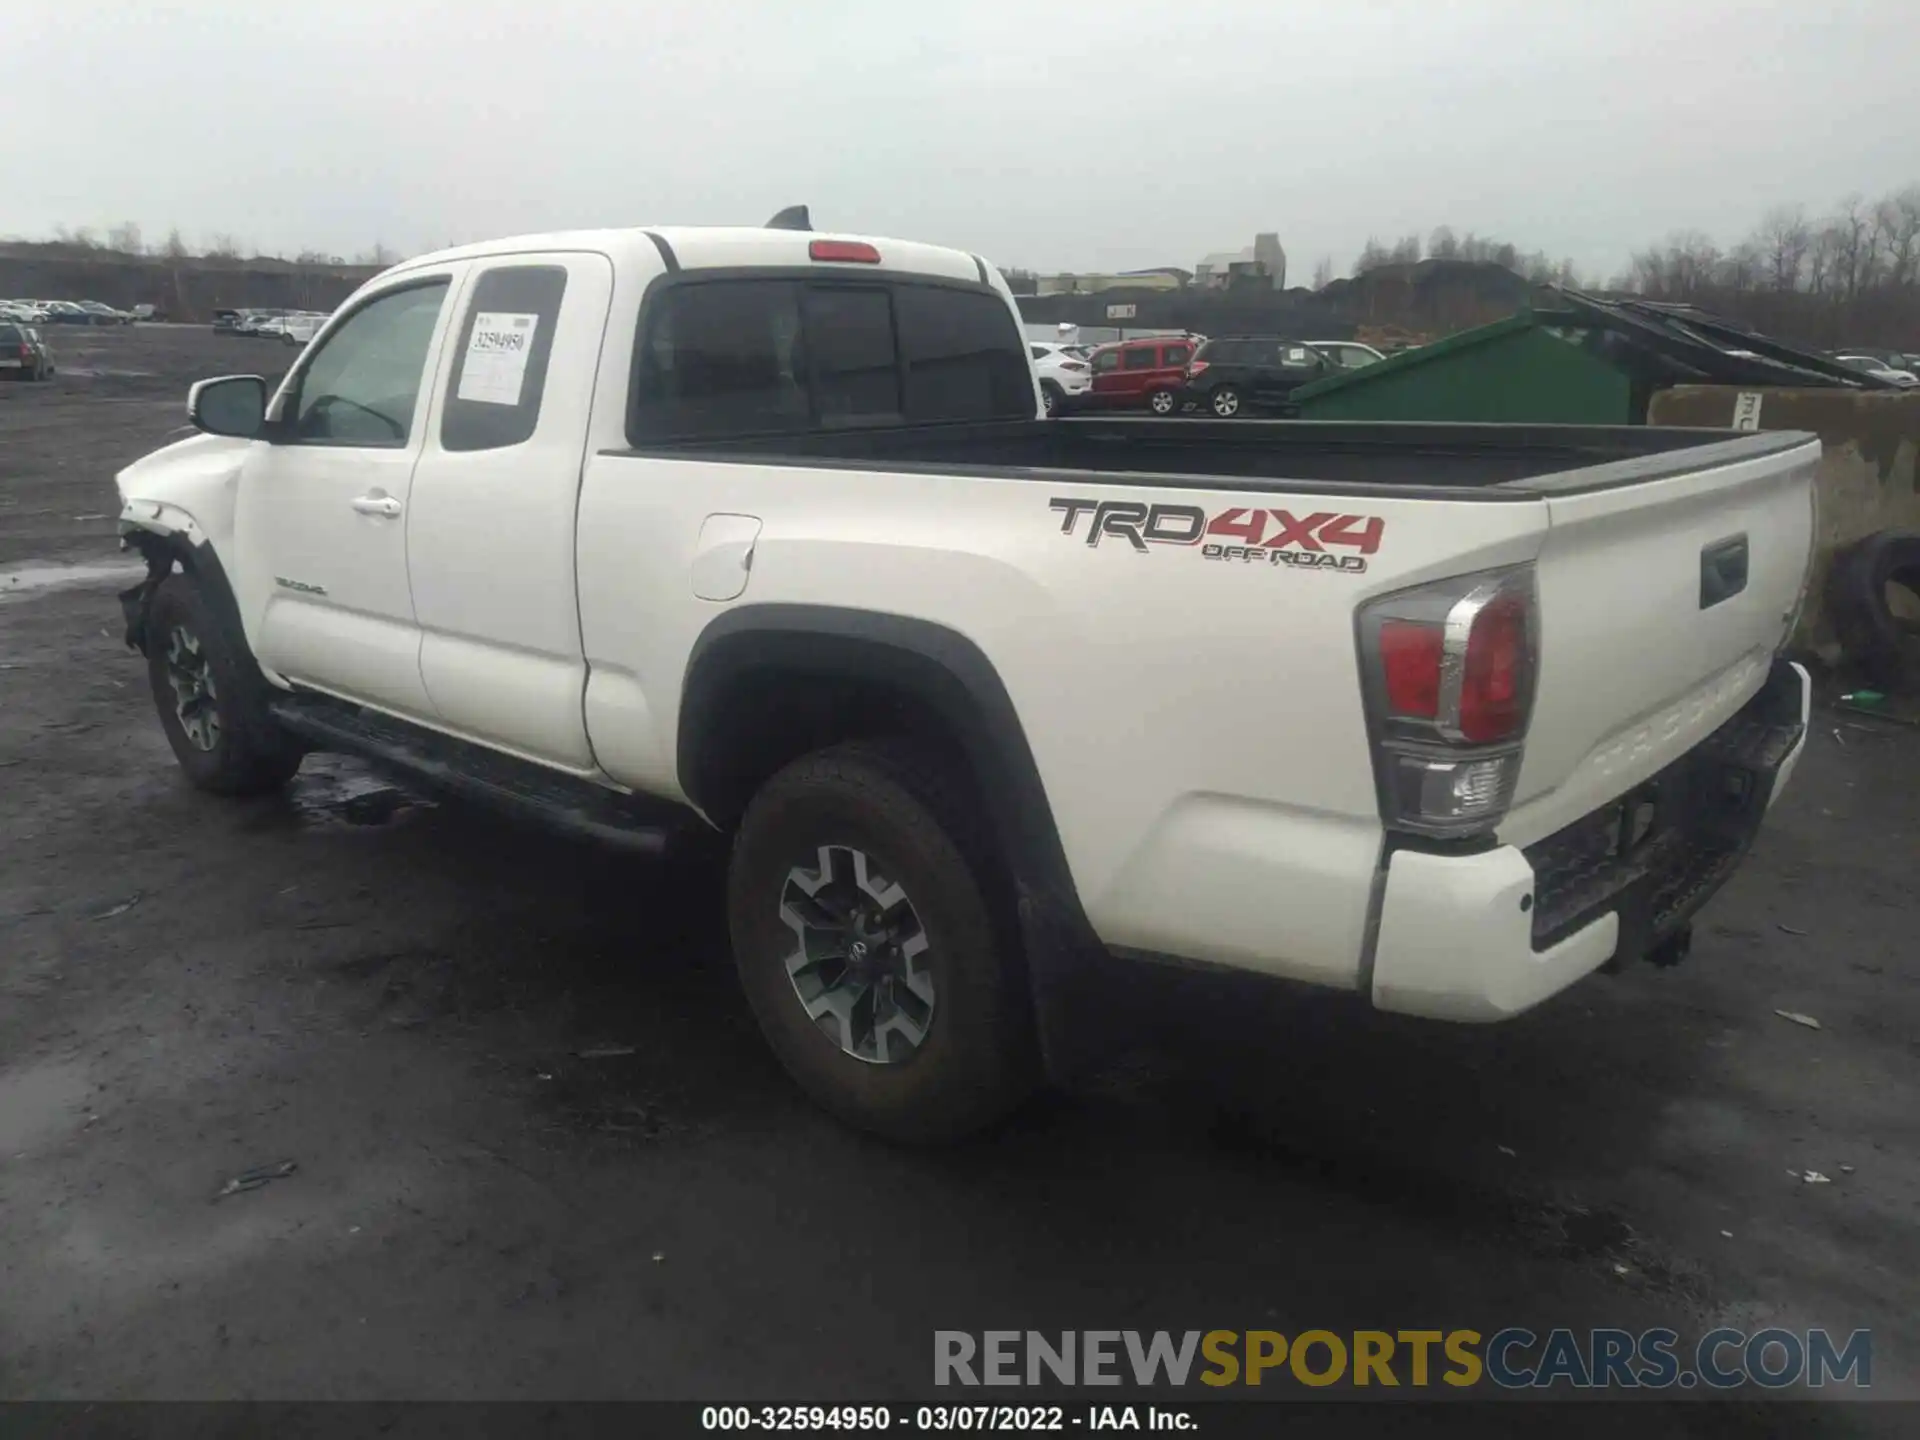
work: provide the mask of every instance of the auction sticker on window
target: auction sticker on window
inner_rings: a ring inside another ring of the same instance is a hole
[[[533,313],[483,312],[475,315],[456,396],[459,400],[515,407],[520,403],[525,373],[539,318]]]

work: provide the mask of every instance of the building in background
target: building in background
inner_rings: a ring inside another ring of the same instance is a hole
[[[1109,290],[1175,290],[1183,288],[1191,278],[1190,272],[1174,267],[1156,267],[1142,270],[1112,273],[1066,273],[1038,276],[1035,293],[1041,295],[1096,294]]]
[[[1284,289],[1286,280],[1286,255],[1276,232],[1256,234],[1253,244],[1238,251],[1213,253],[1204,257],[1195,267],[1193,283],[1201,288],[1218,289],[1251,284],[1278,290]]]

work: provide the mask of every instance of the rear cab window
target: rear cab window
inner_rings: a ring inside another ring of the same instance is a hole
[[[1003,299],[993,290],[892,276],[877,280],[777,276],[706,279],[695,274],[660,289],[647,301],[640,319],[627,433],[633,444],[847,428],[1033,418],[1035,408],[1028,347]]]

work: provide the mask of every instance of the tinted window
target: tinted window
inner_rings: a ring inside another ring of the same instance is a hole
[[[800,429],[810,425],[811,409],[806,391],[799,308],[800,286],[790,281],[753,280],[681,285],[665,290],[651,303],[636,377],[633,431],[656,438],[691,438]]]
[[[407,441],[433,331],[447,292],[447,282],[440,280],[387,293],[359,309],[329,336],[302,371],[291,404],[291,436],[296,441],[376,447],[402,447]]]
[[[1029,346],[1031,358],[1037,361],[1046,359],[1049,353],[1048,348],[1038,345]]]
[[[474,287],[460,333],[446,395],[439,443],[445,451],[464,452],[513,446],[529,439],[537,427],[551,348],[566,284],[566,270],[556,266],[501,266],[482,273]],[[316,321],[302,317],[288,322],[291,328],[311,333]]]
[[[823,426],[869,423],[899,422],[902,418],[900,372],[894,338],[892,301],[887,290],[872,286],[857,288],[808,287],[804,302],[804,330],[811,361],[815,415]]]
[[[1185,365],[1190,357],[1190,348],[1185,344],[1166,346],[1162,351],[1163,363],[1168,366],[1178,366]]]
[[[23,342],[22,333],[18,327],[9,324],[0,326],[0,344],[10,344],[17,345]]]
[[[630,434],[636,442],[792,431],[845,425],[1031,417],[1035,409],[1027,350],[1004,302],[997,295],[918,284],[839,285],[768,279],[684,283],[667,288],[648,303],[636,369]]]
[[[1119,368],[1120,352],[1114,350],[1100,351],[1093,357],[1094,369],[1099,372],[1110,372]]]
[[[1153,347],[1133,348],[1124,352],[1124,369],[1129,370],[1149,370],[1155,368],[1157,363],[1157,352]]]
[[[908,284],[894,290],[897,326],[904,365],[905,415],[910,422],[936,422],[989,419],[1034,418],[1036,406],[1032,377],[1009,306],[997,293]]]

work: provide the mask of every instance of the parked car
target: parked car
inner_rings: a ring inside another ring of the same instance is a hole
[[[45,301],[46,323],[58,325],[95,325],[95,317],[83,307],[73,302],[61,301]]]
[[[1902,388],[1912,388],[1920,384],[1920,377],[1903,369],[1896,368],[1887,361],[1872,355],[1852,353],[1844,353],[1833,356],[1836,362]]]
[[[1382,352],[1369,345],[1353,341],[1306,341],[1305,343],[1328,359],[1335,367],[1349,371],[1363,368],[1386,358]]]
[[[1082,403],[1098,408],[1145,408],[1158,415],[1173,414],[1173,400],[1196,348],[1191,337],[1182,335],[1125,340],[1100,347],[1092,354],[1093,384]]]
[[[5,318],[21,323],[36,325],[48,323],[48,311],[42,302],[24,299],[17,299],[0,302],[0,313],[4,313]]]
[[[1189,408],[1222,419],[1241,417],[1253,411],[1275,411],[1285,406],[1294,389],[1329,374],[1335,363],[1312,344],[1275,336],[1243,336],[1209,339],[1200,346],[1178,383],[1153,399],[1156,414]]]
[[[131,319],[136,322],[165,322],[168,318],[167,313],[155,305],[143,303],[134,306],[130,312]]]
[[[213,311],[212,329],[215,333],[236,334],[244,317],[242,312],[236,309],[221,308]]]
[[[1050,415],[1063,413],[1084,397],[1091,387],[1093,378],[1092,367],[1086,359],[1073,353],[1072,347],[1035,341],[1028,346],[1042,393],[1045,410]]]
[[[272,334],[267,327],[283,318],[287,311],[277,310],[256,310],[244,311],[236,333],[262,339]]]
[[[190,782],[224,796],[279,788],[310,749],[344,751],[640,854],[729,833],[727,903],[733,957],[760,1028],[797,1083],[842,1118],[899,1139],[940,1140],[989,1124],[1016,1104],[1125,981],[1128,966],[1154,957],[1351,991],[1385,1012],[1490,1022],[1528,1009],[1604,966],[1681,958],[1694,912],[1735,872],[1806,743],[1809,677],[1781,658],[1807,578],[1819,442],[1812,434],[1587,427],[1565,440],[1529,427],[1245,424],[1246,445],[1152,417],[1119,428],[1045,421],[1014,299],[999,274],[962,250],[813,232],[663,227],[505,241],[410,259],[367,282],[278,383],[237,375],[194,385],[187,412],[200,431],[118,473],[123,538],[149,565],[121,602],[165,736]]]
[[[47,379],[55,372],[51,353],[36,328],[17,322],[0,323],[0,376],[21,380],[36,381]]]
[[[127,313],[97,301],[77,301],[80,308],[92,317],[91,322],[96,325],[124,325],[132,323],[132,317]]]

